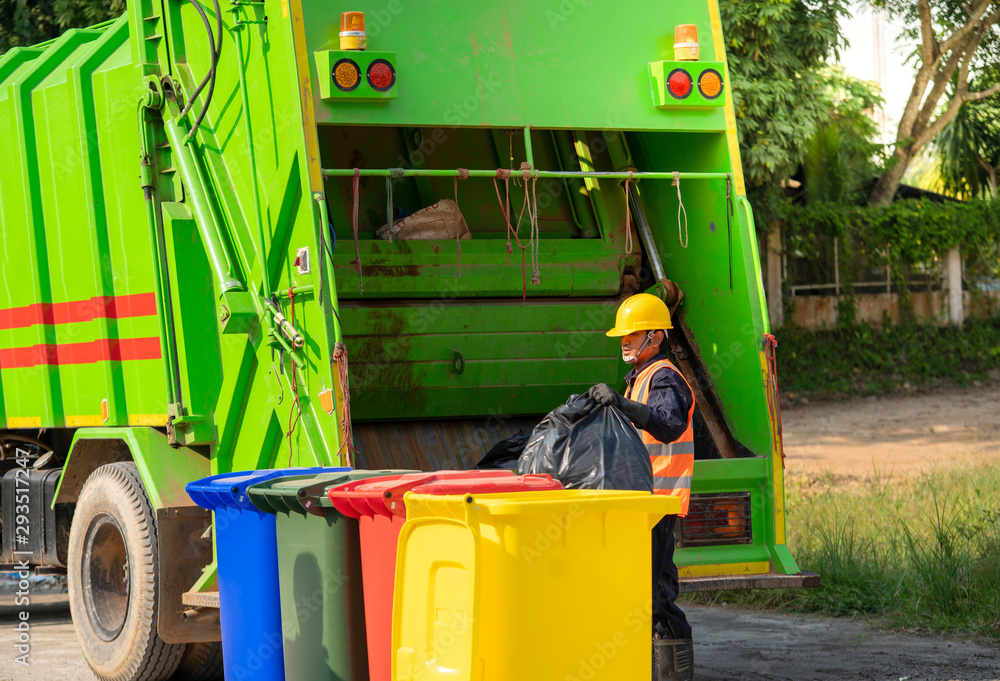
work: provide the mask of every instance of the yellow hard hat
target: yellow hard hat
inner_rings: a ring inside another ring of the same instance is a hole
[[[636,331],[647,330],[664,330],[673,328],[669,311],[665,303],[659,298],[651,294],[640,293],[630,297],[623,302],[617,310],[615,326],[607,332],[606,336],[617,337],[624,336]]]

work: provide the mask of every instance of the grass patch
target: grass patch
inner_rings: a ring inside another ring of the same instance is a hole
[[[967,386],[977,382],[1000,379],[1000,316],[986,320],[970,320],[961,328],[939,327],[935,324],[887,324],[879,330],[866,323],[845,325],[831,331],[813,332],[794,327],[782,329],[779,336],[779,378],[783,395],[797,402],[803,397],[832,398],[900,393],[947,384]]]
[[[816,478],[791,478],[786,481],[788,544],[801,569],[821,574],[821,586],[815,589],[775,590],[694,594],[683,597],[687,602],[734,604],[832,616],[861,616],[892,628],[971,634],[1000,641],[1000,465],[978,464],[971,466],[936,469],[917,478],[891,480],[882,475],[861,479],[826,475]]]

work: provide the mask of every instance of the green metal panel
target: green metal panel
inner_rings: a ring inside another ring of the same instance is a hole
[[[131,420],[143,425],[166,423],[155,301],[150,300],[149,242],[142,229],[141,193],[130,202],[120,183],[128,177],[111,165],[125,155],[133,169],[137,153],[128,141],[137,139],[126,22],[121,21],[104,30],[70,31],[2,83],[0,105],[15,123],[11,144],[20,167],[5,168],[2,196],[4,237],[8,245],[0,304],[6,315],[0,334],[0,365],[6,387],[3,392],[8,427],[127,425]],[[6,210],[19,205],[20,212]]]
[[[376,89],[377,85],[373,85],[368,76],[369,70],[377,60],[395,70],[395,53],[389,52],[331,50],[315,52],[315,56],[318,78],[317,82],[320,99],[379,100],[395,99],[399,94],[394,81],[388,89]],[[338,67],[346,67],[349,81],[340,85],[334,76]]]
[[[527,307],[516,302],[486,305],[455,301],[440,305],[368,306],[353,304],[340,309],[348,334],[345,339],[352,351],[352,410],[366,420],[543,414],[565,401],[568,395],[586,390],[596,381],[618,382],[626,371],[615,342],[603,333],[612,324],[617,306],[616,300],[538,301]]]
[[[724,89],[712,95],[702,92],[701,79],[707,74],[718,77],[717,83],[721,81],[721,74],[725,68],[724,63],[701,61],[656,61],[649,64],[650,75],[655,105],[659,108],[688,107],[721,107],[725,104]],[[689,89],[678,94],[673,93],[669,85],[671,76],[676,73],[688,79]]]
[[[708,3],[678,2],[668,5],[652,0],[628,3],[627,8],[615,3],[572,3],[561,0],[497,3],[429,1],[416,4],[393,2],[367,12],[368,49],[396,51],[398,99],[388,103],[316,102],[318,123],[403,126],[474,126],[519,127],[527,123],[540,128],[722,130],[726,124],[721,110],[660,111],[653,104],[648,68],[648,62],[673,58],[673,29],[676,24],[697,24],[703,55],[715,53]],[[303,20],[309,53],[337,48],[340,13],[357,8],[346,1],[303,0]]]
[[[77,430],[69,449],[69,455],[64,465],[66,471],[72,471],[77,467],[89,470],[88,462],[77,462],[73,457],[83,449],[80,445],[85,443],[120,442],[126,446],[134,459],[153,508],[158,508],[194,505],[183,488],[187,482],[205,477],[209,474],[209,459],[189,447],[172,448],[168,442],[166,435],[159,431],[149,428],[118,427],[114,428],[89,428]],[[53,505],[58,501],[60,492],[71,478],[77,485],[77,494],[85,479],[78,474],[64,474],[59,481]]]

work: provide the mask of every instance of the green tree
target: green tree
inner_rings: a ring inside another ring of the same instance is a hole
[[[14,47],[31,45],[58,37],[67,29],[85,27],[117,17],[125,11],[125,0],[102,1],[98,0],[0,0],[0,55]]]
[[[819,70],[817,74],[820,85],[818,94],[829,117],[817,121],[813,134],[805,142],[802,169],[807,202],[827,201],[846,203],[854,202],[859,196],[862,186],[877,170],[876,160],[882,152],[882,147],[874,142],[878,132],[877,126],[869,114],[883,103],[877,85],[849,76],[841,66],[828,66]]]
[[[820,94],[825,86],[820,73],[827,60],[846,44],[840,25],[841,19],[848,16],[848,0],[742,0],[720,3],[740,139],[741,154],[749,192],[754,194],[755,203],[765,210],[777,195],[781,181],[794,175],[803,157],[803,150],[819,124],[829,120],[830,113]]]
[[[874,6],[885,9],[890,17],[900,20],[904,26],[904,39],[912,41],[915,47],[911,56],[917,68],[913,86],[898,127],[892,159],[873,190],[869,200],[872,205],[885,205],[891,202],[910,163],[957,115],[965,104],[987,98],[1000,91],[1000,83],[978,90],[971,83],[976,72],[1000,62],[1000,33],[996,30],[1000,17],[1000,0],[884,0],[873,0]]]
[[[958,113],[942,130],[932,143],[933,150],[939,162],[939,174],[944,191],[962,198],[976,197],[997,199],[998,195],[998,177],[1000,173],[1000,95],[987,99],[969,103],[961,108]],[[988,85],[980,84],[976,89],[985,89]],[[998,74],[993,73],[991,79],[995,79]]]

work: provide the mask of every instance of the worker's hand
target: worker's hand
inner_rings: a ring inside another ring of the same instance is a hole
[[[588,394],[594,401],[603,406],[620,406],[620,396],[616,391],[606,384],[600,383],[590,388]]]

